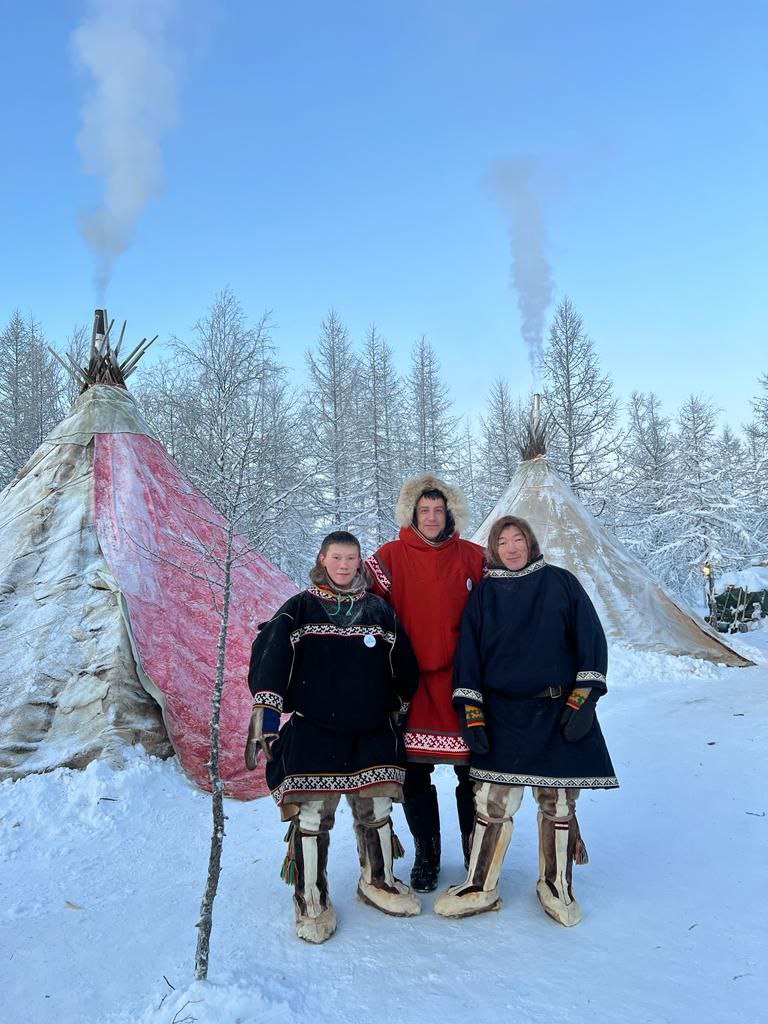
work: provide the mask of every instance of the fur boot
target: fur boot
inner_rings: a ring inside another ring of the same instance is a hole
[[[303,804],[297,818],[292,822],[287,835],[288,849],[283,867],[282,875],[285,881],[294,885],[294,903],[296,935],[309,943],[319,944],[325,941],[335,932],[337,925],[336,913],[328,893],[327,862],[330,835],[329,831],[333,821],[335,807],[329,810],[322,799]]]
[[[586,852],[583,846],[575,813],[575,803],[579,790],[535,788],[534,792],[539,805],[538,821],[540,874],[536,889],[539,900],[545,912],[556,921],[566,927],[572,927],[582,920],[582,911],[573,894],[572,883],[572,871],[574,859],[581,863],[586,863]]]
[[[435,913],[447,917],[464,917],[501,908],[498,886],[501,869],[513,832],[513,816],[520,807],[525,787],[484,783],[477,787],[475,824],[471,843],[467,878],[461,884],[451,887],[439,896],[434,905]]]
[[[357,894],[364,902],[392,916],[415,916],[421,912],[421,904],[414,892],[404,883],[395,877],[393,869],[393,859],[402,855],[402,848],[394,833],[390,816],[391,802],[390,798],[372,798],[356,797],[351,800],[361,871]]]

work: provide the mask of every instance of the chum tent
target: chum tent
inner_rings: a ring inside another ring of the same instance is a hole
[[[525,443],[520,447],[524,459],[506,489],[472,538],[478,544],[485,545],[493,522],[501,516],[514,515],[529,521],[546,560],[571,571],[583,585],[593,602],[609,638],[632,647],[678,655],[685,655],[733,666],[743,667],[753,664],[725,643],[715,631],[680,605],[650,574],[639,560],[628,552],[581,503],[571,488],[557,473],[546,458],[545,430],[534,412]]]
[[[176,753],[184,773],[197,785],[208,789],[209,729],[220,620],[212,596],[221,580],[220,561],[228,523],[182,473],[147,424],[124,382],[138,360],[118,362],[119,348],[111,350],[105,312],[97,311],[89,368],[76,368],[84,388],[67,418],[56,427],[0,496],[0,780],[65,766],[82,767],[99,756],[119,765],[127,747],[139,744],[158,757]],[[246,799],[266,794],[263,770],[248,772],[242,758],[252,703],[246,682],[251,643],[259,624],[297,590],[292,581],[238,535],[234,563],[221,718],[220,770],[226,794]]]

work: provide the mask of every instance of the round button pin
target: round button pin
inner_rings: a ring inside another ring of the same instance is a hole
[[[367,647],[372,648],[376,645],[376,639],[374,635],[370,634],[366,634],[364,637],[364,642]]]

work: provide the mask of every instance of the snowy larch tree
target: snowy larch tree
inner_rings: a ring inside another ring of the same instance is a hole
[[[228,499],[235,470],[239,475],[241,451],[248,451],[248,462],[243,468],[240,527],[251,543],[294,579],[302,579],[309,556],[307,524],[312,514],[306,502],[310,488],[305,449],[299,429],[298,399],[287,383],[287,371],[274,358],[267,313],[252,327],[248,323],[238,299],[230,290],[219,292],[207,313],[197,322],[190,343],[175,339],[172,354],[146,371],[136,393],[154,430],[186,474],[224,515],[228,516]]]
[[[318,468],[314,491],[315,525],[317,534],[334,529],[351,529],[360,513],[358,467],[356,463],[359,447],[356,387],[359,379],[359,361],[351,346],[347,329],[332,308],[322,323],[315,349],[307,351],[306,358],[309,378],[306,392],[303,430],[306,449],[316,461]]]
[[[7,325],[0,334],[0,487],[4,486],[27,461],[49,432],[62,417],[64,410],[63,396],[65,385],[58,363],[48,349],[41,327],[32,316],[25,319],[17,309],[12,314]]]
[[[614,394],[611,378],[602,373],[593,343],[585,331],[582,319],[569,298],[565,296],[556,310],[543,356],[541,368],[544,382],[543,409],[548,418],[549,428],[548,453],[554,465],[563,475],[580,498],[599,514],[604,507],[606,486],[616,468],[621,438],[616,426],[619,404]]]
[[[617,531],[629,548],[635,552],[658,579],[667,584],[671,582],[666,547],[676,528],[673,512],[674,500],[675,446],[670,419],[662,414],[660,399],[653,392],[645,394],[632,392],[627,408],[628,423],[623,445],[623,478],[617,505]]]
[[[394,509],[400,485],[402,450],[402,414],[401,384],[393,362],[392,350],[374,325],[370,325],[366,334],[360,359],[358,392],[361,399],[358,432],[362,444],[360,452],[363,502],[370,510],[365,532],[371,535],[363,538],[371,549],[375,549],[392,537],[395,531]]]
[[[670,569],[676,577],[674,589],[696,599],[701,592],[701,568],[709,564],[715,571],[732,566],[740,561],[745,544],[749,544],[749,529],[744,523],[743,510],[730,492],[719,461],[716,440],[717,410],[711,400],[693,395],[686,400],[678,414],[676,440],[675,474],[671,497],[670,519],[675,528],[670,531],[664,552],[670,559]]]
[[[436,352],[423,335],[413,346],[411,357],[411,369],[406,382],[406,392],[407,428],[412,439],[411,447],[412,469],[415,473],[433,472],[439,475],[449,476],[455,471],[456,453],[456,418],[450,414],[452,403],[447,385],[442,381],[440,366]]]

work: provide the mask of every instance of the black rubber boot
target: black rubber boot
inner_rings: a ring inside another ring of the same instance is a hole
[[[412,888],[418,892],[431,892],[437,888],[440,867],[441,849],[439,813],[436,789],[431,785],[428,790],[406,800],[403,805],[407,822],[414,839],[415,859],[410,878]]]

